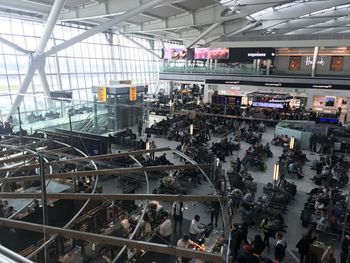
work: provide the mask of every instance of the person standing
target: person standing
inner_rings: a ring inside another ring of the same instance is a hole
[[[142,118],[139,118],[138,123],[138,135],[141,136],[142,136],[143,125]]]
[[[241,170],[241,161],[239,157],[237,157],[236,162],[236,173],[239,173]]]
[[[191,240],[196,242],[198,240],[198,236],[204,232],[205,231],[204,227],[205,226],[198,221],[200,221],[200,217],[199,215],[195,215],[194,219],[192,219],[190,226],[190,234],[189,236]]]
[[[169,217],[169,216],[168,212],[164,212],[164,219],[165,219],[161,225],[159,227],[159,234],[163,240],[164,239],[167,243],[171,243],[172,227],[172,223]]]
[[[205,130],[205,136],[207,141],[211,140],[210,129],[210,127],[207,123]]]
[[[157,149],[157,147],[154,141],[151,141],[150,145],[150,149],[153,150]],[[155,152],[151,152],[150,155],[151,159],[154,160],[155,158]]]
[[[286,241],[284,238],[282,233],[281,232],[277,232],[276,237],[277,241],[274,247],[274,257],[275,261],[279,263],[283,262],[283,261],[285,257],[287,245]]]
[[[310,246],[316,239],[316,237],[312,237],[312,230],[310,229],[306,229],[304,232],[303,236],[299,241],[296,246],[300,255],[300,263],[304,263],[304,258],[305,260],[305,262],[308,263],[310,262]]]
[[[175,201],[173,204],[173,214],[174,228],[174,232],[177,233],[177,225],[179,225],[179,233],[182,233],[182,229],[183,213],[184,208],[183,207],[183,202],[179,201]]]
[[[241,239],[241,233],[239,229],[239,225],[238,224],[234,224],[233,228],[231,232],[230,248],[232,259],[233,257],[233,262],[235,262],[237,258],[238,254],[238,251],[240,247]]]
[[[260,225],[261,229],[262,228],[264,235],[264,242],[269,252],[270,249],[270,247],[269,240],[271,235],[271,231],[272,221],[270,217],[267,217],[263,219]]]
[[[220,207],[220,203],[219,201],[215,201],[211,203],[211,220],[210,225],[213,225],[214,221],[214,217],[215,219],[215,227],[217,227],[218,219],[221,206]]]

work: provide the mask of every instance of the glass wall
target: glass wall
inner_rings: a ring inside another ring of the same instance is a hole
[[[73,90],[73,104],[79,104],[92,100],[90,89],[92,85],[102,85],[107,83],[111,80],[132,80],[133,84],[141,84],[148,85],[150,92],[155,91],[158,78],[160,60],[145,50],[131,42],[128,38],[118,34],[100,33],[70,47],[47,59],[45,68],[50,90]],[[25,74],[28,61],[28,57],[0,43],[0,91],[1,115],[8,113],[18,91]],[[44,27],[44,23],[15,18],[0,17],[0,36],[20,46],[30,50],[35,50],[39,42]],[[20,110],[26,114],[48,110],[39,76],[35,74]],[[48,49],[87,30],[86,26],[67,24],[61,24],[56,27],[48,45]],[[160,55],[162,46],[160,42],[141,36],[131,37],[145,47]],[[174,46],[174,43],[165,43],[166,46]]]

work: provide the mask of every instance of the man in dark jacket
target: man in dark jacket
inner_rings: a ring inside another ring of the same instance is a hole
[[[240,249],[241,237],[241,233],[239,229],[239,225],[238,224],[234,224],[233,229],[231,232],[231,235],[230,248],[233,260],[234,261],[236,261],[238,253],[239,247]]]
[[[300,254],[300,263],[304,263],[304,258],[305,260],[305,262],[308,263],[310,262],[310,246],[316,239],[316,237],[312,237],[312,233],[311,229],[307,229],[309,230],[306,230],[303,236],[299,241],[296,246],[297,247]]]

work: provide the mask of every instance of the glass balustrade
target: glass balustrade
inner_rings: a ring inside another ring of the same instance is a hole
[[[61,101],[52,101],[50,109],[33,111],[28,113],[21,106],[19,114],[18,112],[12,115],[12,123],[13,131],[17,133],[20,129],[26,130],[28,134],[32,134],[36,131],[41,130],[55,131],[57,129],[61,129],[70,130],[70,119],[71,117],[72,130],[96,134],[103,134],[127,127],[130,123],[133,125],[128,118],[128,114],[124,114],[130,111],[139,113],[143,111],[142,104],[142,100],[135,104],[129,104],[123,99],[115,99],[104,103],[88,101],[80,103]],[[6,115],[1,115],[1,119],[3,123],[9,117]]]

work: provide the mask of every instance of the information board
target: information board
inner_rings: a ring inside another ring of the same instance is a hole
[[[97,101],[100,102],[106,102],[107,100],[107,92],[106,87],[98,87],[97,91],[98,95]]]
[[[130,86],[130,101],[136,101],[137,99],[137,91],[136,86]]]

